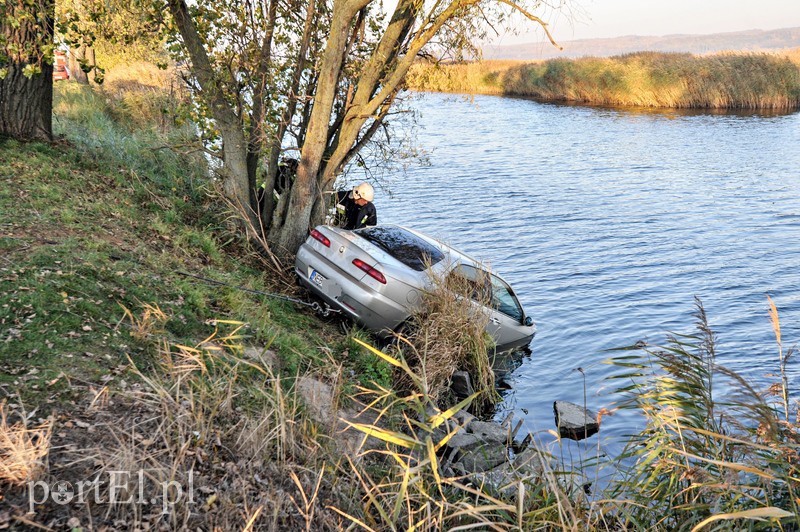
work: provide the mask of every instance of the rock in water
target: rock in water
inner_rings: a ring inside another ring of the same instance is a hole
[[[581,406],[576,404],[564,401],[554,401],[555,422],[561,437],[576,440],[581,440],[595,434],[599,431],[599,425],[596,414]]]

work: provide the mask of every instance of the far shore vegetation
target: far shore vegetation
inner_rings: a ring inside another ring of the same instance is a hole
[[[522,96],[544,101],[585,103],[596,105],[684,108],[775,110],[790,110],[800,107],[800,48],[766,53],[723,52],[705,55],[682,53],[639,52],[606,58],[591,57],[527,62],[520,61],[498,60],[448,64],[417,63],[409,74],[408,85],[412,90],[473,94],[488,94]]]

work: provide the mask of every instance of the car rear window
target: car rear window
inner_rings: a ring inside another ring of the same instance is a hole
[[[417,271],[424,271],[427,267],[439,263],[444,257],[443,252],[422,238],[399,227],[386,227],[374,226],[356,230],[355,233],[379,247],[407,266]]]

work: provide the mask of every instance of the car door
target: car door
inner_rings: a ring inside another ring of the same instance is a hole
[[[468,264],[459,264],[449,275],[459,277],[466,280],[471,287],[471,296],[474,301],[483,306],[485,311],[489,313],[489,322],[485,330],[491,335],[498,346],[505,346],[511,344],[516,344],[531,334],[530,327],[524,326],[524,312],[511,287],[501,279],[487,271]]]
[[[497,276],[490,273],[491,291],[490,325],[492,329],[491,333],[498,346],[516,345],[531,334],[531,327],[524,324],[525,318],[524,311],[512,288],[507,283]]]

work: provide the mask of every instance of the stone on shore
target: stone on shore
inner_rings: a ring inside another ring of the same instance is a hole
[[[341,451],[355,457],[359,451],[378,448],[383,445],[383,441],[372,436],[368,436],[348,426],[348,422],[369,425],[373,425],[377,423],[376,413],[369,411],[363,412],[356,408],[342,409],[338,407],[333,387],[321,380],[306,376],[300,376],[296,382],[296,389],[306,406],[309,417],[318,424],[335,439]]]
[[[490,470],[507,461],[508,451],[505,445],[497,442],[484,440],[480,435],[469,433],[460,433],[453,436],[446,444],[447,450],[446,455],[453,469],[463,474]]]
[[[474,390],[469,373],[465,371],[454,371],[451,377],[451,389],[457,397],[462,398],[468,397],[474,393]]]
[[[500,445],[507,446],[509,437],[509,430],[497,423],[476,420],[472,420],[466,427],[467,432],[476,435],[483,441]]]
[[[507,495],[517,490],[519,481],[528,482],[533,481],[542,475],[545,468],[545,460],[538,450],[529,449],[516,456],[513,461],[508,461],[491,470],[474,473],[468,476],[474,484],[487,487],[498,493]]]

